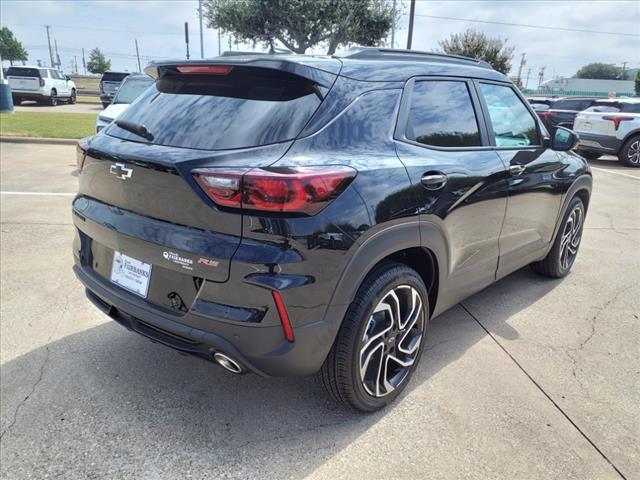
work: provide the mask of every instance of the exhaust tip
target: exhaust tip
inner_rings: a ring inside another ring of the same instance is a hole
[[[214,360],[221,366],[227,370],[235,374],[239,374],[243,372],[242,367],[234,360],[228,356],[220,352],[216,352],[213,356]]]

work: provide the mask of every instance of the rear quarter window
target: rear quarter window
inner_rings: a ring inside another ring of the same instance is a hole
[[[622,104],[622,112],[631,113],[640,113],[640,103],[626,103]]]
[[[101,81],[120,82],[129,75],[129,73],[123,72],[105,72],[102,77]]]

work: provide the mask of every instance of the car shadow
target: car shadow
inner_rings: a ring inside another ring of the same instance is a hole
[[[255,375],[235,376],[210,363],[191,357],[185,357],[127,331],[112,321],[63,338],[9,361],[2,366],[2,469],[4,473],[20,467],[29,477],[42,478],[53,471],[63,472],[67,478],[121,477],[140,471],[181,471],[202,479],[202,472],[209,472],[212,477],[267,478],[300,478],[312,472],[351,443],[396,408],[422,384],[462,356],[487,335],[460,305],[431,321],[421,362],[408,389],[398,401],[383,411],[366,415],[345,410],[329,399],[312,378],[262,378]],[[492,323],[495,334],[512,339],[519,333],[509,325],[510,317],[551,291],[559,282],[538,278],[526,268],[468,299],[468,303],[493,302],[495,313]],[[527,291],[527,295],[512,295],[514,290]],[[32,392],[26,383],[35,385]]]

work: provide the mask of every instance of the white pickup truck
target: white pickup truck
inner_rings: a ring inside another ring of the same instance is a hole
[[[9,82],[11,88],[13,101],[14,105],[20,105],[21,102],[27,100],[33,100],[53,106],[57,105],[59,99],[62,99],[73,105],[76,101],[76,87],[73,81],[57,69],[49,68],[25,66],[11,66],[7,71],[6,76]]]

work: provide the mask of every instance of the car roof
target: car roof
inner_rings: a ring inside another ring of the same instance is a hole
[[[506,76],[492,69],[486,62],[464,57],[425,52],[362,47],[359,47],[339,56],[324,56],[285,54],[248,54],[242,53],[203,60],[168,60],[150,64],[144,72],[157,77],[157,67],[166,65],[203,64],[220,63],[284,69],[297,73],[310,68],[363,81],[403,82],[412,77],[426,75],[463,77],[502,81],[509,81]]]
[[[48,69],[59,70],[59,69],[55,67],[41,66],[40,67],[36,65],[15,65],[7,67],[10,68],[21,68],[28,69],[26,68],[33,69]]]
[[[640,97],[629,97],[627,98],[619,98],[601,99],[596,102],[597,103],[628,103],[633,104],[640,103]]]

